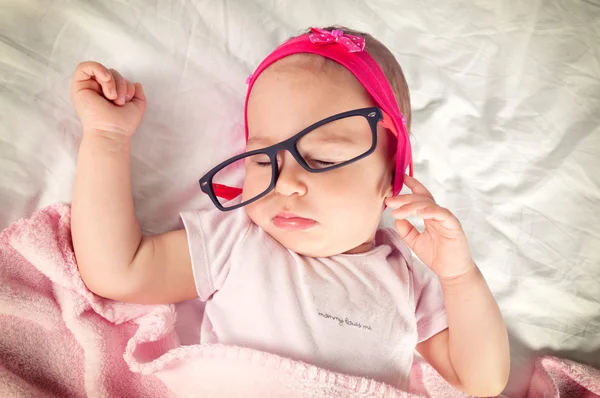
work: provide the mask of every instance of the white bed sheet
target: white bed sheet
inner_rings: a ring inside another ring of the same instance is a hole
[[[78,61],[96,59],[143,83],[149,103],[145,118],[134,140],[132,173],[137,210],[145,233],[157,233],[176,227],[180,210],[212,206],[198,189],[197,180],[211,166],[242,149],[242,112],[246,76],[277,43],[307,27],[338,23],[371,32],[391,48],[405,69],[413,101],[413,127],[416,174],[443,204],[458,214],[468,234],[474,255],[499,302],[511,334],[513,368],[507,394],[521,396],[534,355],[550,353],[600,367],[600,2],[567,0],[518,2],[409,0],[311,1],[294,2],[270,1],[59,1],[1,0],[0,5],[0,228],[50,203],[70,201],[80,129],[69,99],[69,78]]]

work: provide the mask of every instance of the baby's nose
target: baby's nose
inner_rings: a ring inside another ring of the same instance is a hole
[[[279,169],[278,176],[275,186],[275,191],[279,194],[289,196],[296,194],[302,196],[306,194],[307,190],[307,186],[305,182],[306,174],[308,173],[296,160],[288,151],[283,151],[278,157],[280,159],[278,166]]]

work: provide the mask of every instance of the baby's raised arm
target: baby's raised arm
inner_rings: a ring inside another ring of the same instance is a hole
[[[433,196],[425,186],[411,176],[405,176],[405,185],[413,192],[386,199],[386,204],[393,209],[392,215],[396,218],[395,226],[400,236],[422,262],[431,268],[440,280],[447,314],[448,329],[438,333],[417,345],[418,352],[453,386],[470,395],[481,396],[495,396],[500,394],[507,384],[510,368],[510,354],[507,330],[501,312],[484,278],[472,258],[466,235],[458,219],[448,210],[437,204]],[[405,218],[411,215],[416,215],[424,220],[425,230],[421,232]]]
[[[101,296],[119,301],[143,303],[173,303],[197,297],[186,235],[183,229],[159,235],[143,237],[135,213],[130,177],[130,139],[140,123],[146,107],[146,101],[141,84],[128,82],[117,71],[108,69],[96,62],[83,62],[77,66],[72,80],[71,97],[83,127],[83,137],[79,151],[72,205],[72,229],[74,249],[82,279],[91,291]]]

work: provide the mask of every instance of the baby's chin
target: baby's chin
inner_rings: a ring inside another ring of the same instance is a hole
[[[300,231],[293,231],[281,230],[273,226],[266,228],[262,228],[266,232],[274,239],[287,249],[302,256],[317,258],[322,257],[330,257],[351,251],[355,246],[351,246],[335,240],[328,237],[325,231],[312,231],[308,230]]]
[[[340,252],[322,247],[322,244],[316,244],[307,239],[303,239],[300,237],[295,239],[290,237],[274,236],[270,234],[271,236],[287,249],[293,252],[303,256],[315,258],[324,257],[330,257],[342,253]]]

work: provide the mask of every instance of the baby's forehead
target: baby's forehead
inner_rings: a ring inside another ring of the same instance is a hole
[[[265,69],[257,81],[269,79],[306,79],[335,82],[335,83],[347,85],[351,82],[356,83],[348,85],[349,90],[363,88],[354,75],[346,68],[342,65],[328,58],[316,54],[300,53],[285,57],[275,62]]]
[[[298,139],[297,146],[315,146],[322,145],[330,147],[334,145],[346,146],[360,144],[368,144],[372,139],[372,135],[371,128],[367,119],[361,115],[357,115],[340,118],[335,118],[339,115],[332,114],[321,120],[317,120],[312,124],[300,130],[291,136]],[[286,139],[275,133],[279,129],[268,129],[263,131],[250,131],[247,143],[248,147],[258,148],[272,145]],[[332,118],[333,116],[334,120],[326,121]]]
[[[248,134],[251,144],[264,137],[274,144],[292,136],[326,118],[344,112],[374,106],[374,101],[359,81],[344,67],[323,57],[312,54],[295,54],[271,64],[257,79],[251,92],[247,110]]]

